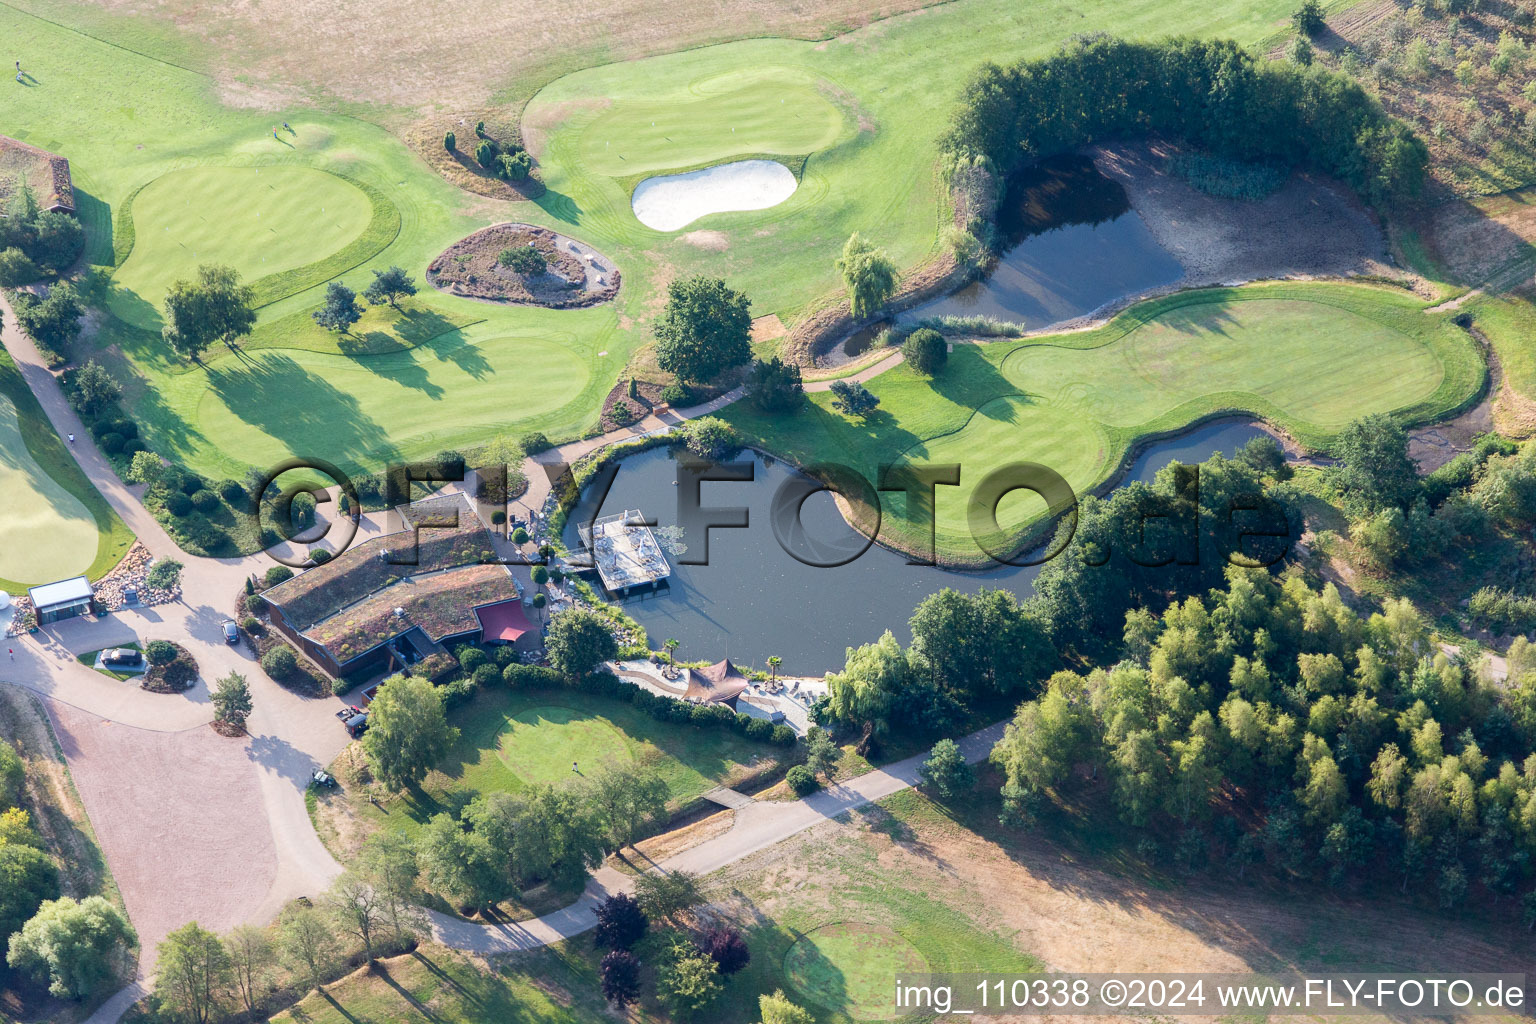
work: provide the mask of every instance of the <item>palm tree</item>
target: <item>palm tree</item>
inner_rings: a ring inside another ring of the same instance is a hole
[[[678,647],[680,642],[674,638],[668,638],[664,643],[667,653],[669,667],[675,667],[675,663],[674,650]]]
[[[782,663],[782,658],[778,656],[772,656],[767,659],[770,670],[770,688],[775,683],[778,669]]]

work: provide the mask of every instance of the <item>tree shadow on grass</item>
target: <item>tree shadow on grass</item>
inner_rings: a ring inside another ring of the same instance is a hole
[[[566,223],[578,224],[583,211],[574,198],[558,191],[550,189],[533,201],[550,216]]]

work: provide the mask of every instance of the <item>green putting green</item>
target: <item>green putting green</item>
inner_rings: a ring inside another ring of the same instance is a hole
[[[843,112],[827,98],[831,83],[819,82],[799,69],[773,67],[735,71],[713,76],[669,93],[625,98],[607,107],[579,128],[575,150],[582,165],[593,172],[620,179],[717,163],[752,154],[804,155],[831,147],[848,127]]]
[[[635,765],[624,734],[604,719],[591,716],[567,707],[541,706],[523,711],[509,720],[506,730],[501,735],[497,754],[508,769],[526,782],[538,784],[566,783],[573,775],[573,766],[585,761],[589,772],[603,766],[622,769]]]
[[[36,462],[27,447],[16,410],[10,399],[0,394],[0,580],[34,586],[86,573],[97,556],[99,536],[96,520],[83,503],[63,487]]]
[[[855,1020],[885,1020],[899,1017],[893,998],[893,979],[930,971],[929,963],[917,947],[888,926],[859,922],[839,922],[820,926],[800,936],[784,957],[784,972],[791,985],[806,1000],[831,1011],[844,1013]]]
[[[1324,446],[1343,425],[1367,413],[1388,412],[1409,420],[1432,419],[1467,402],[1481,385],[1483,366],[1471,340],[1444,317],[1427,315],[1415,297],[1387,289],[1337,285],[1274,285],[1188,292],[1138,305],[1096,331],[956,346],[946,368],[931,381],[902,366],[876,377],[868,386],[882,401],[868,421],[853,421],[833,410],[824,392],[792,424],[761,415],[741,404],[722,413],[750,436],[801,465],[828,460],[849,463],[872,480],[883,463],[961,464],[960,486],[936,488],[936,538],[941,556],[970,564],[986,558],[973,539],[969,517],[975,486],[991,471],[1010,462],[1036,462],[1057,471],[1080,496],[1108,479],[1137,438],[1176,429],[1221,411],[1247,411],[1267,418],[1309,444]],[[1045,510],[1041,498],[1017,491],[999,506],[999,525],[1013,538]],[[883,507],[882,539],[908,549],[926,535],[896,499]]]
[[[110,309],[125,321],[142,327],[159,328],[161,303],[172,282],[192,277],[200,263],[218,263],[235,267],[247,284],[318,261],[344,248],[367,229],[373,210],[367,194],[344,178],[309,167],[276,165],[257,167],[196,167],[164,174],[139,191],[132,203],[134,242],[131,254],[115,275]]]

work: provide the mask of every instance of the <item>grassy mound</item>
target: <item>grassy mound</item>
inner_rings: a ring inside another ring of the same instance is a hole
[[[861,922],[840,922],[822,926],[800,936],[784,958],[784,973],[795,990],[809,1002],[859,1020],[885,1020],[896,1016],[892,994],[892,979],[930,970],[928,961],[915,946],[889,927]]]

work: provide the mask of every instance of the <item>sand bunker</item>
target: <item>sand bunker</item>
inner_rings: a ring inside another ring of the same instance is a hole
[[[768,160],[747,160],[724,164],[687,173],[647,178],[639,183],[632,196],[632,207],[637,218],[648,227],[660,231],[675,231],[708,214],[766,209],[781,203],[795,193],[797,182],[792,172],[782,164]]]

